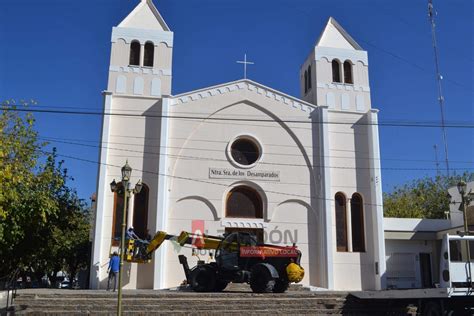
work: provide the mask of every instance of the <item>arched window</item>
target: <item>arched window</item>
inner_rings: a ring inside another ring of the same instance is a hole
[[[114,194],[114,210],[113,214],[112,237],[112,245],[116,246],[120,244],[122,225],[123,216],[124,200],[124,189],[121,182],[117,184],[117,190]]]
[[[145,44],[144,51],[144,66],[151,67],[153,67],[154,59],[154,45],[152,42],[148,42]]]
[[[345,61],[343,65],[344,71],[344,83],[350,84],[354,84],[353,83],[352,65],[350,61]]]
[[[335,82],[340,83],[341,81],[340,64],[338,60],[333,60],[332,63],[332,72],[333,82]]]
[[[308,91],[308,74],[306,70],[304,73],[304,93],[306,94]]]
[[[309,65],[308,70],[308,91],[311,90],[312,86],[311,70],[311,65]]]
[[[336,229],[337,251],[344,252],[348,252],[347,231],[347,221],[346,200],[345,195],[341,193],[337,193],[335,196],[335,207]]]
[[[353,193],[351,200],[351,212],[352,234],[352,247],[354,252],[364,252],[365,250],[364,214],[363,213],[363,200],[361,195],[357,193]]]
[[[148,203],[149,189],[147,185],[144,183],[140,193],[134,195],[134,201],[133,210],[134,208],[133,217],[133,227],[135,232],[140,238],[145,239],[148,233],[147,223],[148,217]]]
[[[130,50],[130,54],[129,65],[138,66],[140,65],[140,44],[138,41],[134,41],[131,43]]]
[[[238,186],[230,191],[227,196],[226,211],[226,217],[249,218],[263,218],[263,203],[261,198],[258,192],[252,188],[245,186]]]

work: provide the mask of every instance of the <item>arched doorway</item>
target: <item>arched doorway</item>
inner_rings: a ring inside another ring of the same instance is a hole
[[[235,218],[258,219],[263,219],[263,201],[259,193],[254,189],[248,186],[242,185],[234,188],[227,194],[226,203],[226,217]],[[263,229],[239,228],[226,228],[226,233],[229,233],[237,231],[249,232],[255,235],[259,242],[263,242]]]
[[[250,187],[242,185],[234,188],[227,194],[226,209],[226,217],[245,218],[263,218],[263,202],[259,193],[254,189]]]

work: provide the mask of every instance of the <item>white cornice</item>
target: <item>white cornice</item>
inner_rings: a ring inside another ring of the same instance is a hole
[[[326,58],[329,62],[336,58],[342,62],[346,60],[350,60],[354,65],[356,61],[360,61],[366,66],[368,66],[368,56],[366,51],[354,50],[344,49],[338,48],[324,47],[316,46],[314,50],[315,54],[315,60],[318,61],[322,59],[322,58]]]
[[[112,65],[108,68],[110,72],[118,72],[131,73],[148,74],[166,76],[171,76],[172,72],[171,73],[171,69],[159,69],[146,67],[132,66],[116,66]]]
[[[317,106],[302,100],[273,89],[261,84],[248,79],[244,79],[236,81],[222,84],[206,88],[196,90],[173,96],[173,104],[178,105],[201,99],[203,99],[214,96],[229,93],[238,90],[243,90],[245,89],[267,97],[290,106],[296,109],[306,112],[312,112]]]
[[[263,219],[256,219],[236,218],[226,218],[221,220],[221,226],[223,227],[236,228],[267,228],[268,224],[263,221]]]
[[[173,47],[173,32],[168,31],[164,31],[143,29],[130,28],[120,27],[113,27],[111,40],[113,44],[119,39],[123,39],[127,44],[134,40],[138,40],[141,44],[145,44],[147,41],[151,41],[155,44],[153,45],[157,45],[161,42],[165,43],[169,47]]]

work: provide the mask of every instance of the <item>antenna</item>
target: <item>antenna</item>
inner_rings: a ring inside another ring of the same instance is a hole
[[[436,144],[433,146],[435,155],[435,160],[436,170],[437,176],[440,176],[439,164],[438,157],[438,153],[437,151],[438,147]]]
[[[438,51],[436,37],[436,32],[435,17],[437,13],[434,9],[433,4],[433,0],[428,0],[428,14],[431,26],[432,34],[432,39],[434,51],[435,66],[436,72],[436,77],[438,92],[438,98],[441,114],[441,126],[443,138],[445,155],[446,173],[449,178],[450,173],[448,153],[448,147],[446,130],[445,126],[444,99],[442,88],[442,80],[443,78],[440,72],[439,67]]]

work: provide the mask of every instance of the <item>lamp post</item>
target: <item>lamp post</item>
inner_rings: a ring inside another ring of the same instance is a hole
[[[130,189],[130,181],[132,169],[129,165],[127,160],[125,165],[121,169],[122,181],[121,179],[122,187],[121,189],[114,180],[110,183],[111,191],[114,192],[121,193],[119,192],[122,188],[124,196],[123,210],[122,225],[120,245],[119,277],[118,280],[118,296],[117,311],[117,315],[122,315],[122,285],[123,263],[125,248],[125,239],[126,227],[127,211],[128,199],[132,192],[136,194],[140,192],[142,187],[141,179],[138,181],[134,189]]]
[[[464,226],[464,235],[470,235],[468,224],[467,209],[472,199],[471,196],[471,192],[467,192],[467,185],[465,181],[461,180],[457,185],[458,192],[461,196],[461,203],[460,208],[463,212]],[[471,287],[472,277],[471,266],[470,262],[471,258],[470,251],[470,245],[469,240],[466,240],[466,245],[467,263],[469,273],[468,276],[468,283]]]

